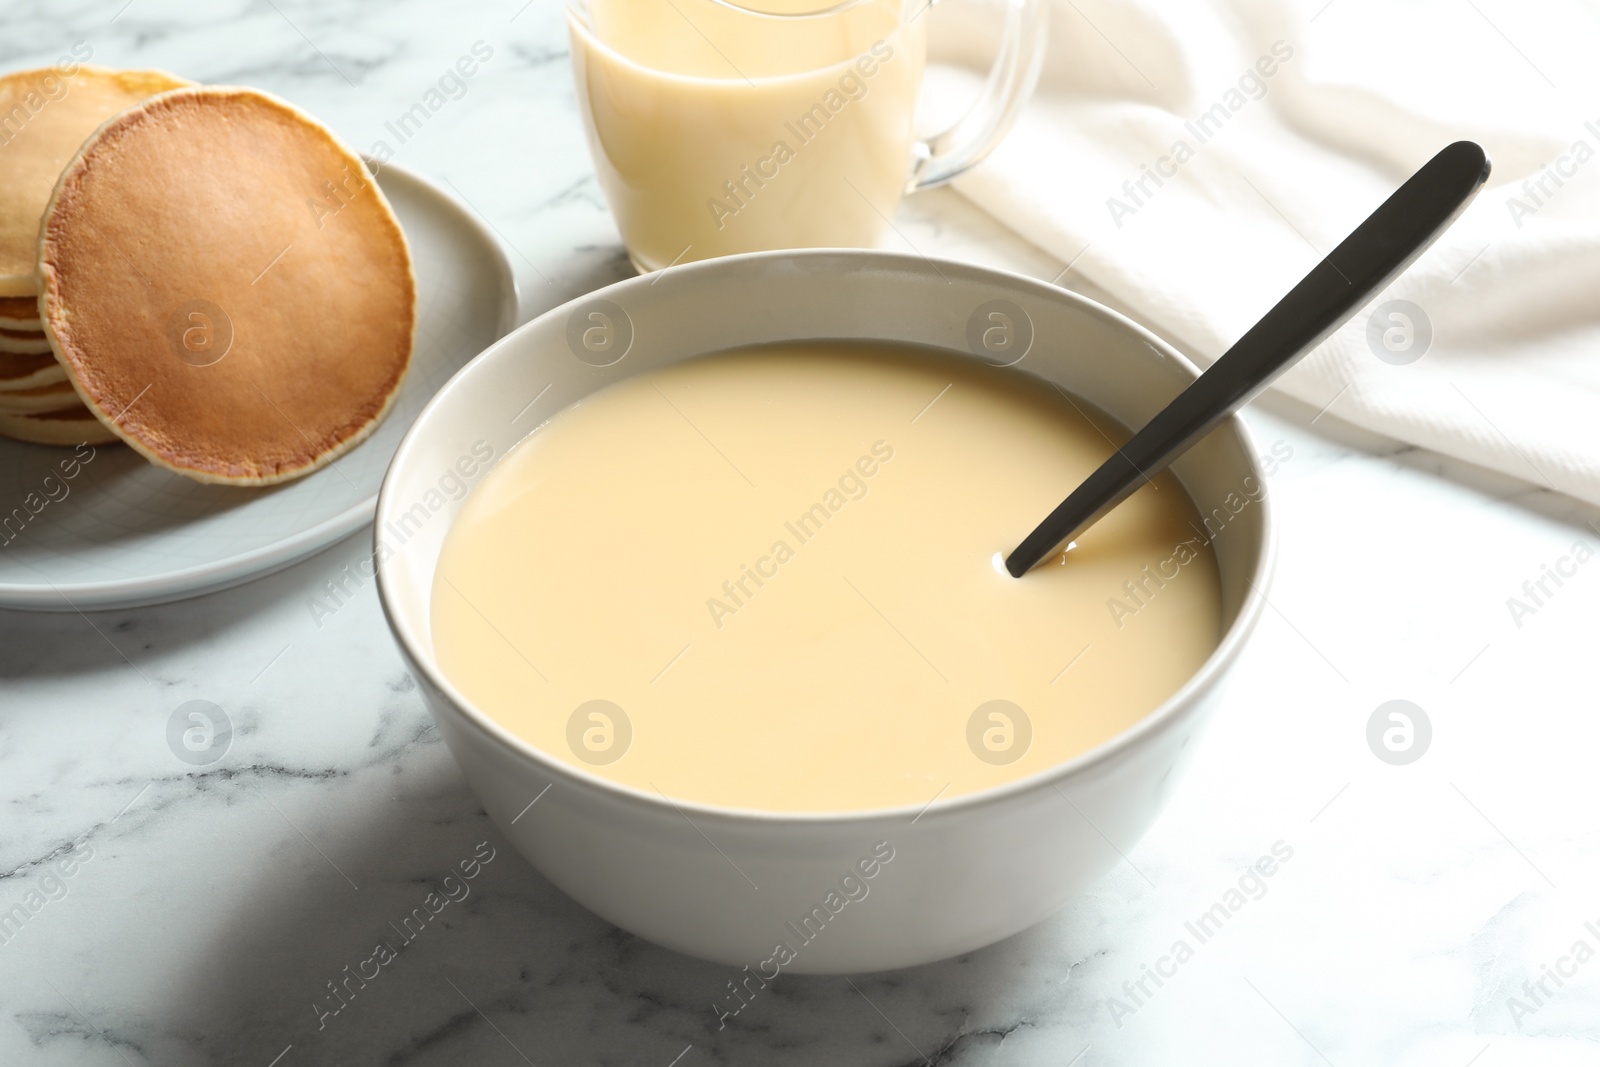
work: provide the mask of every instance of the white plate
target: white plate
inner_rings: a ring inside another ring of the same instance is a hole
[[[59,466],[74,450],[0,440],[0,607],[64,611],[136,606],[174,600],[235,585],[294,563],[372,521],[378,489],[396,446],[426,402],[462,365],[517,324],[518,298],[513,271],[494,235],[451,195],[413,174],[387,163],[378,177],[410,241],[418,284],[418,326],[412,366],[395,406],[370,438],[329,466],[283,486],[253,489],[202,484],[153,466],[121,444],[100,445],[70,480],[62,480]]]

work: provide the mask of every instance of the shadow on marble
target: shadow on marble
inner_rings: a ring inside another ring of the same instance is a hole
[[[1059,988],[1072,963],[1032,958],[1079,940],[1058,915],[1047,938],[1030,931],[982,952],[916,969],[855,977],[782,976],[756,992],[741,1012],[723,1022],[712,1005],[743,972],[679,955],[622,932],[578,906],[517,856],[489,823],[438,742],[419,747],[392,766],[373,767],[348,784],[365,795],[352,809],[306,829],[342,873],[286,835],[245,883],[206,887],[226,904],[160,1003],[177,1011],[151,1028],[183,1038],[168,1061],[264,1065],[288,1048],[283,1064],[631,1063],[693,1067],[711,1063],[898,1065],[961,1062],[1002,1042],[1025,1022],[990,1024],[982,1020],[1012,1017],[1018,999],[1037,998],[1043,973]],[[287,811],[300,809],[282,787],[268,786],[267,795]],[[460,867],[493,852],[469,881]],[[374,949],[382,942],[395,950],[386,964]]]
[[[369,526],[315,555],[272,574],[223,590],[165,604],[84,612],[73,610],[38,612],[0,610],[0,632],[5,642],[4,677],[16,681],[70,681],[82,675],[124,669],[131,663],[143,666],[142,654],[154,653],[164,659],[184,659],[217,640],[220,620],[235,622],[262,614],[303,598],[306,577],[328,569],[327,558],[344,546],[371,537]]]

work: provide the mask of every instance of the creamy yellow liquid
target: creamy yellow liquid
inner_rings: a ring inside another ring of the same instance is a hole
[[[1217,568],[1191,501],[1169,474],[1157,478],[1082,536],[1077,547],[1017,580],[997,571],[993,556],[1009,549],[1127,435],[1111,421],[1020,375],[914,348],[806,344],[720,354],[623,380],[562,412],[529,436],[474,488],[445,540],[432,595],[433,644],[442,670],[478,707],[545,752],[623,784],[689,801],[771,811],[842,811],[925,804],[1034,774],[1110,739],[1167,699],[1209,656],[1221,636]]]
[[[600,180],[632,258],[646,269],[738,252],[795,247],[871,246],[876,244],[907,182],[912,140],[911,121],[925,63],[925,30],[921,19],[902,25],[900,0],[868,0],[837,14],[808,18],[762,17],[708,0],[591,0],[589,25],[572,20],[572,53],[577,87]],[[764,10],[783,10],[770,0]]]

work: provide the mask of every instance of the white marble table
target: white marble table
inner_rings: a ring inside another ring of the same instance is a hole
[[[311,611],[326,584],[365,552],[362,534],[269,579],[188,603],[90,616],[0,614],[0,917],[19,904],[25,917],[0,930],[0,1064],[681,1064],[1239,1064],[1592,1064],[1600,1060],[1600,884],[1595,647],[1600,565],[1581,567],[1533,614],[1514,621],[1506,603],[1581,540],[1600,549],[1600,511],[1339,425],[1335,417],[1268,401],[1251,416],[1261,443],[1293,449],[1271,482],[1284,533],[1272,607],[1245,658],[1230,700],[1167,814],[1112,875],[1049,921],[984,952],[911,971],[846,979],[788,977],[722,1030],[711,1007],[731,974],[622,934],[574,904],[509,851],[469,793],[402,669],[369,584],[346,588],[332,616]],[[401,163],[455,186],[512,247],[531,315],[628,270],[581,144],[557,5],[305,2],[183,4],[158,0],[8,1],[0,35],[0,67],[43,64],[82,39],[100,63],[165,66],[201,81],[254,83],[303,105],[365,151],[477,40],[494,49],[481,73],[394,154]],[[922,252],[996,263],[1049,279],[1062,269],[946,191],[907,204],[899,228]],[[492,853],[468,888],[334,1015],[329,992],[457,865]],[[1434,736],[1420,761],[1391,767],[1368,750],[1366,724],[1379,703],[1400,697],[1425,708]],[[189,699],[223,706],[237,731],[221,761],[191,767],[168,748],[167,718]],[[1202,945],[1184,926],[1236,889],[1246,866],[1278,844],[1293,856]]]

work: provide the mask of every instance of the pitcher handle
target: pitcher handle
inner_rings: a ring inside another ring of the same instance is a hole
[[[1000,50],[981,94],[971,108],[950,128],[917,143],[907,189],[908,193],[945,184],[985,158],[1008,132],[1031,95],[1040,74],[1048,41],[1048,0],[1005,0],[1005,28]]]

